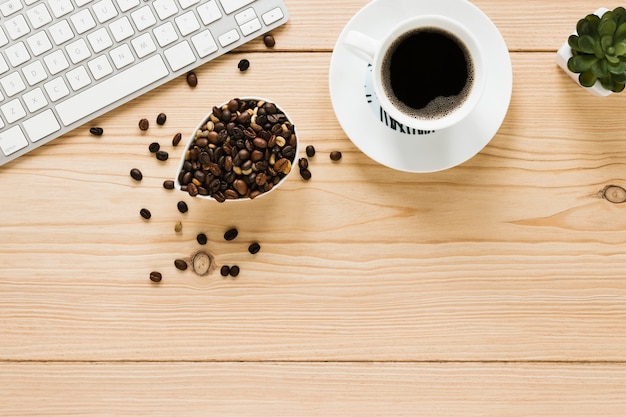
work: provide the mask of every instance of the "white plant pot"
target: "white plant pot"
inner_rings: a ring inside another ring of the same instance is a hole
[[[598,80],[592,87],[583,87],[578,81],[579,74],[573,72],[568,69],[567,64],[569,58],[573,56],[571,49],[567,41],[567,39],[559,49],[556,54],[556,64],[578,84],[587,91],[596,96],[608,96],[614,92],[607,90],[602,87]],[[606,12],[610,10],[606,8],[600,8],[593,13],[600,17]],[[578,34],[575,30],[572,34]]]

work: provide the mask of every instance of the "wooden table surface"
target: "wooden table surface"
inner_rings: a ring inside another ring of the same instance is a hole
[[[403,173],[381,166],[360,152],[344,134],[333,113],[328,90],[328,69],[334,44],[344,26],[367,0],[285,0],[292,19],[275,32],[276,47],[268,50],[259,39],[198,69],[199,86],[192,90],[182,77],[0,168],[0,416],[477,416],[626,416],[626,204],[622,203],[626,177],[625,94],[598,99],[578,87],[554,64],[555,52],[580,18],[607,3],[584,0],[475,0],[501,31],[511,53],[514,80],[511,107],[496,137],[476,156],[456,168],[430,174]],[[250,203],[218,204],[161,188],[163,181],[174,177],[182,146],[172,148],[171,139],[178,131],[187,136],[212,105],[243,95],[265,96],[280,104],[294,118],[302,146],[314,145],[318,152],[310,161],[313,178],[307,183],[296,174],[272,194]],[[239,264],[242,273],[235,279],[176,270],[173,260],[190,256],[202,248],[212,254],[215,266]],[[160,163],[148,151],[148,144],[156,140],[170,153],[170,159]],[[236,240],[226,243],[222,233],[234,225],[240,232]],[[142,169],[144,180],[138,183],[128,176],[131,168]],[[252,63],[247,73],[238,72],[237,63],[244,57]],[[138,130],[139,118],[153,121],[147,133]],[[252,240],[263,246],[256,256],[246,251]],[[148,280],[154,269],[164,274],[160,285]],[[169,116],[164,127],[153,122],[159,111]],[[333,149],[343,152],[342,161],[332,162],[328,156]],[[142,206],[153,212],[150,222],[138,216]],[[90,136],[89,126],[103,127],[103,137]],[[179,200],[188,202],[189,212],[182,214],[176,209]],[[195,241],[201,231],[210,238],[204,247]],[[181,234],[173,231],[177,221],[184,225]]]

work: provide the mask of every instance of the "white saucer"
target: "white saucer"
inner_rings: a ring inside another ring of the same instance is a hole
[[[507,113],[511,97],[512,85],[512,68],[508,49],[498,29],[482,11],[466,0],[375,0],[360,10],[348,23],[339,37],[331,59],[329,81],[331,99],[338,121],[349,138],[362,152],[379,163],[397,170],[422,173],[439,171],[453,167],[467,161],[483,149],[498,131]],[[434,132],[421,132],[399,126],[388,119],[380,107],[371,87],[371,70],[366,63],[348,50],[342,42],[349,30],[357,30],[374,38],[381,38],[390,28],[406,18],[421,14],[442,14],[465,23],[484,48],[488,74],[483,96],[472,113],[455,126]]]

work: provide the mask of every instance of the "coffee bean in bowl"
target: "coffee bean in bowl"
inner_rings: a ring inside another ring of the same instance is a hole
[[[294,124],[285,112],[273,102],[259,98],[235,98],[213,108],[190,136],[180,161],[175,179],[175,187],[193,197],[208,199],[220,202],[251,200],[267,194],[281,185],[293,170],[298,153],[298,140]]]

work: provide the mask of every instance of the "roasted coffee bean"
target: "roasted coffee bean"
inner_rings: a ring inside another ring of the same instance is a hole
[[[309,180],[311,179],[312,175],[309,169],[307,168],[301,168],[300,170],[300,174],[303,179],[308,181]]]
[[[130,170],[130,175],[133,179],[137,181],[141,181],[143,177],[142,173],[139,169],[135,168],[134,168]]]
[[[315,155],[316,151],[314,146],[312,145],[308,145],[306,148],[306,154],[308,157],[312,157]]]
[[[192,72],[187,73],[186,79],[187,83],[190,87],[196,87],[198,83],[197,74],[196,76],[195,72],[191,71]]]
[[[157,271],[154,271],[150,273],[150,280],[153,282],[157,283],[161,281],[162,279],[162,275],[161,273]]]
[[[178,221],[175,225],[174,229],[176,233],[180,233],[182,231],[183,225],[182,227],[182,222]]]
[[[273,48],[275,45],[275,38],[270,34],[266,34],[263,39],[265,46],[269,48]]]
[[[233,185],[235,189],[239,194],[239,195],[244,196],[247,194],[248,190],[248,185],[245,181],[241,179],[238,179],[233,182]]]
[[[160,149],[160,144],[156,142],[154,142],[149,145],[149,150],[151,153],[155,153],[159,151]]]
[[[220,274],[224,277],[228,276],[230,273],[230,267],[226,265],[225,265],[220,268]]]
[[[163,188],[170,190],[174,189],[175,187],[175,182],[172,180],[165,180],[163,184]]]
[[[184,213],[188,212],[188,207],[187,203],[183,201],[179,201],[177,204],[177,206],[178,210],[182,213]]]
[[[248,70],[250,66],[250,64],[249,60],[245,59],[241,59],[243,60],[240,60],[238,66],[239,70],[243,72],[244,71]]]
[[[196,185],[192,182],[187,185],[188,187],[187,192],[188,190],[188,194],[192,197],[194,197],[198,195],[199,191]]]
[[[260,251],[261,247],[259,243],[258,242],[254,242],[250,244],[248,248],[249,253],[253,254],[257,254]]]
[[[236,228],[232,228],[228,230],[227,230],[224,235],[224,239],[227,241],[231,241],[235,239],[238,235],[238,231]]]
[[[339,151],[332,151],[330,154],[330,159],[333,161],[339,161],[342,157],[342,153]]]
[[[90,134],[94,135],[95,136],[102,136],[104,131],[103,130],[102,128],[98,127],[93,127],[89,129]]]
[[[169,158],[169,154],[165,151],[160,150],[156,152],[156,158],[161,161],[165,161]]]
[[[149,122],[147,119],[143,118],[139,121],[138,125],[140,130],[145,131],[147,131],[149,128]]]
[[[202,233],[201,233],[197,235],[197,242],[201,245],[206,245],[208,241],[206,234]]]
[[[173,138],[172,141],[172,145],[174,146],[178,146],[182,138],[182,134],[180,133],[176,133]]]
[[[156,119],[156,123],[161,126],[165,124],[167,117],[165,113],[159,113]]]
[[[308,159],[304,158],[300,158],[298,161],[298,165],[300,169],[308,169]]]
[[[240,268],[236,265],[230,267],[230,276],[232,277],[236,277],[238,276],[240,272]]]
[[[188,267],[188,265],[186,261],[182,259],[176,259],[174,262],[176,268],[182,271],[186,270]]]
[[[143,207],[140,211],[140,215],[145,219],[147,220],[151,218],[151,213],[148,209],[144,208]]]

